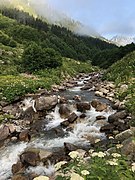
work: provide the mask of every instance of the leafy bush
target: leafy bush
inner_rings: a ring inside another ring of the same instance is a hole
[[[22,66],[26,73],[26,71],[31,73],[32,72],[47,68],[55,68],[62,65],[62,58],[59,53],[58,53],[54,50],[50,48],[43,49],[35,43],[33,43],[27,47],[24,51],[22,58]]]

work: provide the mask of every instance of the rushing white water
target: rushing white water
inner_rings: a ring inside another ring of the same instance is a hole
[[[83,86],[78,86],[68,89],[68,91],[80,91]]]
[[[64,137],[58,137],[47,139],[45,138],[47,137],[37,138],[29,143],[19,143],[10,145],[1,149],[0,150],[1,155],[0,160],[0,180],[8,180],[12,174],[11,169],[13,164],[16,163],[19,158],[19,155],[26,149],[24,148],[30,147],[41,148],[50,150],[54,148],[62,147],[64,143],[65,142],[77,145],[90,145],[90,142],[91,138],[100,139],[106,138],[104,137],[106,136],[102,133],[100,131],[101,124],[96,124],[96,116],[97,116],[101,115],[106,117],[107,118],[103,121],[107,121],[108,116],[114,113],[115,112],[110,109],[106,110],[107,111],[98,112],[93,108],[91,106],[91,109],[85,112],[86,116],[84,119],[80,119],[78,120],[74,123],[70,125],[72,130],[70,131],[69,132],[66,128],[62,130],[66,133]],[[46,116],[46,119],[47,123],[44,130],[47,131],[52,129],[60,125],[60,123],[64,121],[65,119],[60,118],[59,110],[59,106],[56,106],[56,108]],[[29,167],[26,172],[33,172],[38,174],[39,175],[46,175],[51,176],[54,172],[54,166],[50,164],[47,168],[41,164],[39,166],[35,167]],[[90,77],[82,79],[78,82],[78,86],[73,88],[69,89],[69,91],[76,91],[74,92],[80,91],[80,89],[84,83],[84,81],[86,81],[90,79]],[[24,101],[25,107],[33,106],[32,107],[34,108],[34,101],[31,99],[29,99]],[[73,106],[71,111],[76,113],[78,117],[81,115],[81,112],[78,112]]]
[[[53,111],[46,116],[47,121],[48,119],[48,124],[46,125],[45,130],[47,130],[51,129],[60,125],[60,123],[64,121],[65,120],[61,118],[59,112],[59,108],[57,105],[55,109],[53,113]]]
[[[19,158],[19,156],[18,155],[22,153],[27,146],[27,143],[17,143],[19,144],[15,144],[7,147],[3,147],[0,152],[1,152],[0,163],[0,180],[7,180],[12,174],[11,169],[13,164],[16,163]]]
[[[26,172],[27,171],[29,173],[34,173],[40,176],[40,175],[51,176],[54,174],[55,170],[55,168],[53,164],[52,166],[51,162],[47,167],[42,165],[40,165],[36,167],[31,167],[27,168]]]

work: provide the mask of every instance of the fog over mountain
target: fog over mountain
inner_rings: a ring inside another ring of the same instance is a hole
[[[101,37],[99,33],[93,28],[78,21],[76,21],[68,16],[66,13],[61,12],[47,2],[48,1],[42,0],[38,0],[40,1],[34,0],[21,0],[21,2],[18,0],[0,0],[0,4],[7,4],[15,7],[21,10],[28,11],[32,10],[31,11],[38,16],[45,18],[48,23],[53,24],[57,24],[57,25],[65,27],[74,32],[77,34],[82,35],[86,35],[94,37]]]

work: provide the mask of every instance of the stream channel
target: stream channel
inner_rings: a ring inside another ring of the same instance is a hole
[[[81,120],[81,119],[72,125],[72,128],[61,128],[60,123],[65,120],[62,119],[59,113],[59,104],[52,110],[48,113],[42,122],[39,126],[39,132],[37,136],[36,136],[29,142],[8,143],[8,145],[1,148],[0,149],[0,180],[7,180],[11,179],[12,175],[11,169],[13,164],[16,163],[19,158],[19,156],[27,147],[38,148],[42,148],[46,150],[53,151],[58,151],[59,148],[63,147],[64,142],[69,143],[76,145],[80,147],[86,147],[88,150],[90,147],[90,142],[87,137],[88,135],[93,137],[97,139],[101,139],[106,138],[104,133],[100,133],[101,124],[96,124],[96,116],[104,116],[107,118],[103,121],[107,121],[108,116],[114,113],[110,106],[110,102],[106,99],[95,96],[93,90],[80,90],[84,85],[91,77],[81,78],[77,80],[77,85],[64,91],[59,92],[59,95],[67,98],[72,108],[72,112],[74,112],[79,117],[82,113],[77,110],[74,105],[75,101],[73,99],[74,96],[77,95],[81,97],[81,101],[86,101],[90,102],[94,99],[98,99],[102,102],[108,104],[108,109],[104,111],[98,112],[92,107],[85,112],[86,117]],[[41,165],[35,167],[31,167],[26,171],[32,172],[32,171],[37,173],[43,175],[51,173],[54,169],[53,165],[50,164],[50,166],[46,168]],[[53,133],[54,128],[60,128],[61,133]]]

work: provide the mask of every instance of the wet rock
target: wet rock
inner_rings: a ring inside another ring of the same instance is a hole
[[[71,114],[70,115],[68,118],[68,121],[71,123],[73,123],[78,117],[74,112]]]
[[[113,124],[107,124],[105,125],[100,128],[100,132],[103,132],[108,133],[113,132],[113,131],[115,127]]]
[[[44,150],[45,149],[41,149],[40,148],[39,157],[42,162],[46,162],[52,155],[54,153]]]
[[[39,115],[39,114],[34,111],[32,107],[28,107],[25,111],[22,112],[21,117],[21,118],[30,122],[31,123],[35,120],[37,120]]]
[[[97,116],[96,115],[96,120],[106,119],[106,117],[101,115]]]
[[[66,104],[68,102],[67,98],[63,97],[60,97],[59,99],[59,103],[62,104]]]
[[[104,97],[103,93],[99,91],[96,91],[95,94],[97,96]]]
[[[64,149],[67,154],[72,151],[74,151],[78,149],[78,147],[70,143],[66,143],[65,141],[64,145]]]
[[[97,127],[101,127],[108,124],[108,122],[104,120],[99,120],[95,121],[93,125]]]
[[[104,88],[101,88],[99,91],[103,93],[103,95],[108,95],[106,94],[110,91]]]
[[[71,111],[68,105],[66,104],[61,104],[59,110],[59,112],[62,118],[66,118],[70,115]]]
[[[76,94],[73,98],[73,100],[80,102],[81,100],[81,96],[77,95]]]
[[[95,99],[91,101],[92,108],[93,106],[96,110],[97,111],[102,111],[106,109],[107,109],[107,105],[104,103],[103,103],[96,99]]]
[[[0,127],[0,141],[5,140],[10,134],[9,128],[7,126],[3,125],[1,126]]]
[[[18,113],[19,113],[19,108],[18,107],[11,104],[10,105],[3,107],[2,111],[5,113],[6,113],[10,114],[14,116]]]
[[[18,174],[14,176],[13,176],[11,180],[29,180],[29,177],[27,175],[23,174]]]
[[[91,103],[92,107],[96,108],[98,105],[99,104],[101,103],[99,100],[95,99],[91,101]]]
[[[16,128],[14,124],[9,124],[7,125],[11,134],[15,132],[16,130]]]
[[[123,147],[121,148],[121,152],[126,155],[135,155],[135,141],[132,137],[130,138],[129,138],[123,141],[122,143]]]
[[[118,119],[122,119],[126,118],[127,114],[125,111],[119,111],[121,112],[117,112],[113,114],[108,117],[108,122],[110,123],[114,123],[114,121],[118,121]]]
[[[37,111],[47,110],[50,110],[55,107],[58,102],[58,97],[56,96],[48,96],[46,97],[43,96],[39,97],[37,100],[36,98],[35,107]]]
[[[12,141],[10,142],[16,143],[18,139],[16,139],[18,138],[14,136],[13,137],[12,136],[10,140]]]
[[[89,102],[81,102],[76,104],[77,110],[81,112],[85,112],[86,110],[90,110],[91,107]]]
[[[19,135],[19,140],[22,141],[26,141],[24,142],[30,141],[31,135],[30,137],[29,130],[26,130],[22,131]]]
[[[12,171],[13,175],[21,171],[24,171],[24,166],[21,162],[17,162],[17,163],[12,165]]]
[[[107,105],[105,103],[101,103],[97,105],[96,110],[97,111],[105,111],[103,110],[107,109]]]
[[[74,84],[67,83],[64,85],[68,88],[73,88],[74,86]]]
[[[36,166],[38,161],[40,160],[39,156],[39,152],[28,151],[23,153],[22,153],[20,157],[20,159],[22,163],[27,165]]]
[[[93,134],[88,134],[82,137],[84,138],[92,144],[94,144],[97,139],[100,139],[98,138],[97,137],[92,135]]]
[[[118,121],[114,121],[113,125],[115,125],[116,129],[117,130],[121,132],[122,131],[124,131],[128,129],[129,127],[129,125],[127,125],[119,119]]]
[[[69,123],[70,124],[68,120],[64,120],[66,121],[61,122],[61,126],[67,127],[68,125],[69,127]]]
[[[116,135],[115,138],[116,139],[122,142],[123,141],[131,137],[132,135],[133,137],[133,131],[132,133],[131,129],[127,129],[129,130],[126,130]]]
[[[65,86],[60,86],[58,87],[59,91],[65,91],[66,90]]]
[[[86,117],[86,113],[85,115],[84,113],[80,115],[80,118],[84,119]]]

